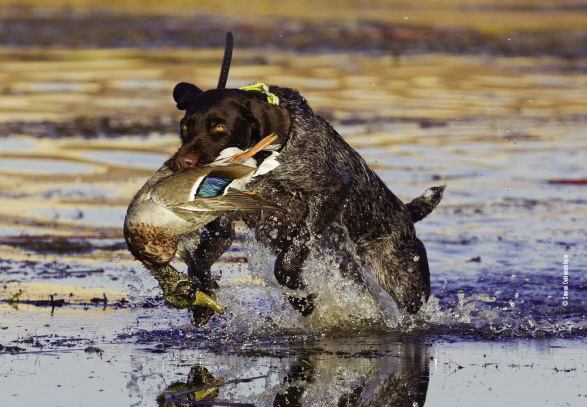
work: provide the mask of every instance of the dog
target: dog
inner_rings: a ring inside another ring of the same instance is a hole
[[[306,317],[313,311],[316,293],[309,293],[300,272],[309,252],[308,242],[313,241],[334,253],[344,276],[363,284],[362,267],[366,268],[383,289],[389,293],[400,309],[416,314],[430,294],[430,274],[425,246],[416,236],[414,224],[432,212],[442,199],[445,186],[435,186],[425,191],[421,196],[406,204],[396,197],[364,160],[335,130],[328,122],[314,112],[301,94],[292,88],[269,86],[266,93],[220,87],[205,91],[190,83],[183,82],[176,85],[172,95],[179,109],[186,112],[180,123],[180,147],[167,163],[173,171],[211,163],[227,146],[247,149],[269,134],[278,134],[277,143],[282,146],[276,169],[254,180],[246,187],[285,211],[238,212],[220,217],[203,228],[193,241],[187,257],[188,274],[197,281],[198,289],[212,296],[217,287],[211,277],[210,267],[234,240],[234,221],[243,220],[259,242],[272,250],[276,257],[274,275],[279,284],[300,295],[287,294],[291,305]],[[199,306],[191,315],[196,324],[204,323],[212,314]],[[279,104],[269,103],[267,94],[278,97]],[[254,158],[263,159],[262,152]]]

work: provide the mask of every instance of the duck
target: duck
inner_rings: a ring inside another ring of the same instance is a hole
[[[233,147],[225,148],[214,162],[198,167],[190,168],[174,173],[166,162],[139,190],[129,204],[125,218],[123,231],[129,250],[157,280],[162,290],[165,301],[174,308],[183,309],[198,306],[209,308],[220,314],[224,313],[224,308],[213,298],[195,288],[195,283],[184,273],[179,272],[170,263],[178,250],[178,244],[183,237],[195,232],[227,211],[272,210],[283,210],[279,207],[266,201],[252,191],[246,191],[246,185],[256,177],[268,173],[277,167],[280,145],[274,143],[278,137],[272,133],[246,151]],[[262,151],[266,151],[261,160],[253,156]]]

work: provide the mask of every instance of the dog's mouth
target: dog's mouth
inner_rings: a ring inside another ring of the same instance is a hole
[[[266,112],[262,117],[257,117],[251,111],[231,119],[223,118],[204,117],[209,133],[192,138],[188,133],[188,125],[183,122],[181,131],[182,146],[178,151],[166,164],[174,173],[190,168],[205,166],[214,162],[226,148],[234,147],[246,152],[252,149],[268,137],[262,136],[273,129],[267,124],[272,121],[267,117],[270,114]],[[239,88],[258,99],[263,100],[272,105],[279,105],[279,98],[269,90],[269,86],[264,83],[259,83]],[[227,31],[225,51],[220,73],[217,89],[225,89],[232,57],[233,43],[233,35]],[[272,153],[262,149],[253,156],[258,161],[266,158]],[[283,134],[272,138],[279,139],[280,148],[273,148],[273,151],[280,151],[284,146]],[[176,96],[177,85],[174,91],[174,100],[183,102],[181,95]],[[194,87],[201,94],[201,90],[193,85],[182,83],[181,84]],[[231,145],[219,146],[223,141]],[[218,116],[224,116],[216,108]],[[186,106],[182,106],[181,110],[186,110]],[[251,115],[255,116],[254,120],[250,119]],[[207,114],[202,110],[201,115]],[[273,116],[280,116],[275,112]],[[192,129],[192,133],[198,130]],[[232,124],[227,126],[227,122]]]

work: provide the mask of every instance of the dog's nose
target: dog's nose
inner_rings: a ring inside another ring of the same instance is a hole
[[[193,167],[197,164],[198,160],[198,157],[193,153],[185,153],[175,159],[175,162],[177,166],[178,166],[180,170]]]

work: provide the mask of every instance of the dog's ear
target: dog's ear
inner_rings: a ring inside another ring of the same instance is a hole
[[[181,82],[176,85],[173,91],[173,97],[176,103],[179,110],[185,110],[191,101],[198,95],[203,91],[196,86],[190,83],[185,82]]]
[[[287,140],[290,130],[290,118],[286,109],[278,105],[270,104],[264,101],[252,100],[249,106],[250,111],[258,125],[260,139],[273,133],[278,136],[278,142],[283,145]]]

